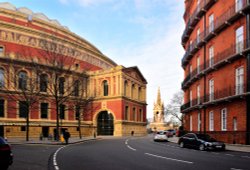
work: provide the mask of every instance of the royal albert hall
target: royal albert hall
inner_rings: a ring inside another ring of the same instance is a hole
[[[146,86],[147,82],[140,71],[136,66],[130,67],[126,67],[119,65],[103,54],[94,46],[88,41],[72,32],[66,27],[62,26],[57,20],[52,20],[42,13],[35,13],[27,8],[17,8],[9,3],[0,3],[0,135],[8,138],[15,137],[26,137],[28,132],[29,137],[52,137],[58,130],[62,131],[66,129],[71,133],[71,136],[84,136],[103,135],[124,136],[133,134],[138,136],[146,134]]]

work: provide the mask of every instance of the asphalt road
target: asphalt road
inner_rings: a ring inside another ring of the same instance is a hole
[[[190,170],[250,170],[250,153],[227,151],[200,151],[193,149],[181,148],[176,144],[168,142],[154,142],[151,135],[147,137],[139,138],[113,138],[111,137],[100,140],[92,141],[71,145],[58,146],[46,145],[16,145],[12,146],[14,155],[14,163],[8,170],[83,170],[157,170]]]
[[[164,170],[168,169],[173,170],[237,170],[250,170],[250,154],[248,153],[227,151],[200,151],[193,149],[180,148],[177,144],[166,142],[167,143],[159,142],[154,142],[150,136],[145,138],[130,138],[106,139],[97,141],[93,141],[81,144],[68,146],[59,151],[56,156],[56,166],[61,170],[79,169],[90,170],[139,170]]]
[[[53,155],[53,153],[61,146],[53,145],[12,145],[12,151],[14,155],[14,159],[13,163],[9,168],[9,170],[48,170],[49,164],[52,161],[49,161]]]

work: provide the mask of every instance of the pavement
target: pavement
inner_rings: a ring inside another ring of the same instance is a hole
[[[45,139],[41,140],[37,138],[30,138],[29,141],[27,141],[23,138],[11,138],[7,139],[9,144],[15,144],[13,145],[20,144],[37,144],[54,145],[63,145],[66,143],[61,141],[50,140],[47,138],[43,138]],[[87,141],[96,140],[104,138],[117,138],[112,136],[108,137],[101,136],[93,137],[95,136],[90,136],[88,137],[82,137],[82,139],[81,139],[78,137],[71,137],[69,140],[69,144],[73,144]],[[236,151],[245,152],[249,152],[250,154],[250,145],[232,144],[226,144],[226,150]],[[174,137],[176,136],[169,138],[169,142],[176,143],[178,142],[179,137]]]
[[[227,144],[226,142],[226,150],[236,151],[245,152],[250,152],[250,145],[233,144]],[[169,138],[168,137],[169,142],[176,143],[178,143],[179,137],[174,137],[176,136]]]
[[[46,138],[41,139],[43,140],[36,138],[30,138],[29,141],[25,141],[27,140],[23,138],[8,138],[7,140],[9,144],[13,145],[24,144],[36,144],[53,145],[65,145],[65,143],[64,141],[60,141],[59,139],[59,141],[53,140]],[[73,137],[69,138],[68,144],[72,144],[88,141],[93,140],[97,140],[101,138],[97,137],[82,137],[81,139],[78,137]]]

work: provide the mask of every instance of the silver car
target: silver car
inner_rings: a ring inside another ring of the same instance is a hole
[[[168,139],[167,132],[165,131],[159,131],[155,134],[154,139],[154,141],[168,141]]]

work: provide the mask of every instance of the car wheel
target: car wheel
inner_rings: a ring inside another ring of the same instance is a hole
[[[199,146],[199,150],[202,151],[206,150],[205,149],[205,145],[204,144],[200,144]]]
[[[180,142],[180,147],[182,148],[186,147],[184,145],[184,142]]]

